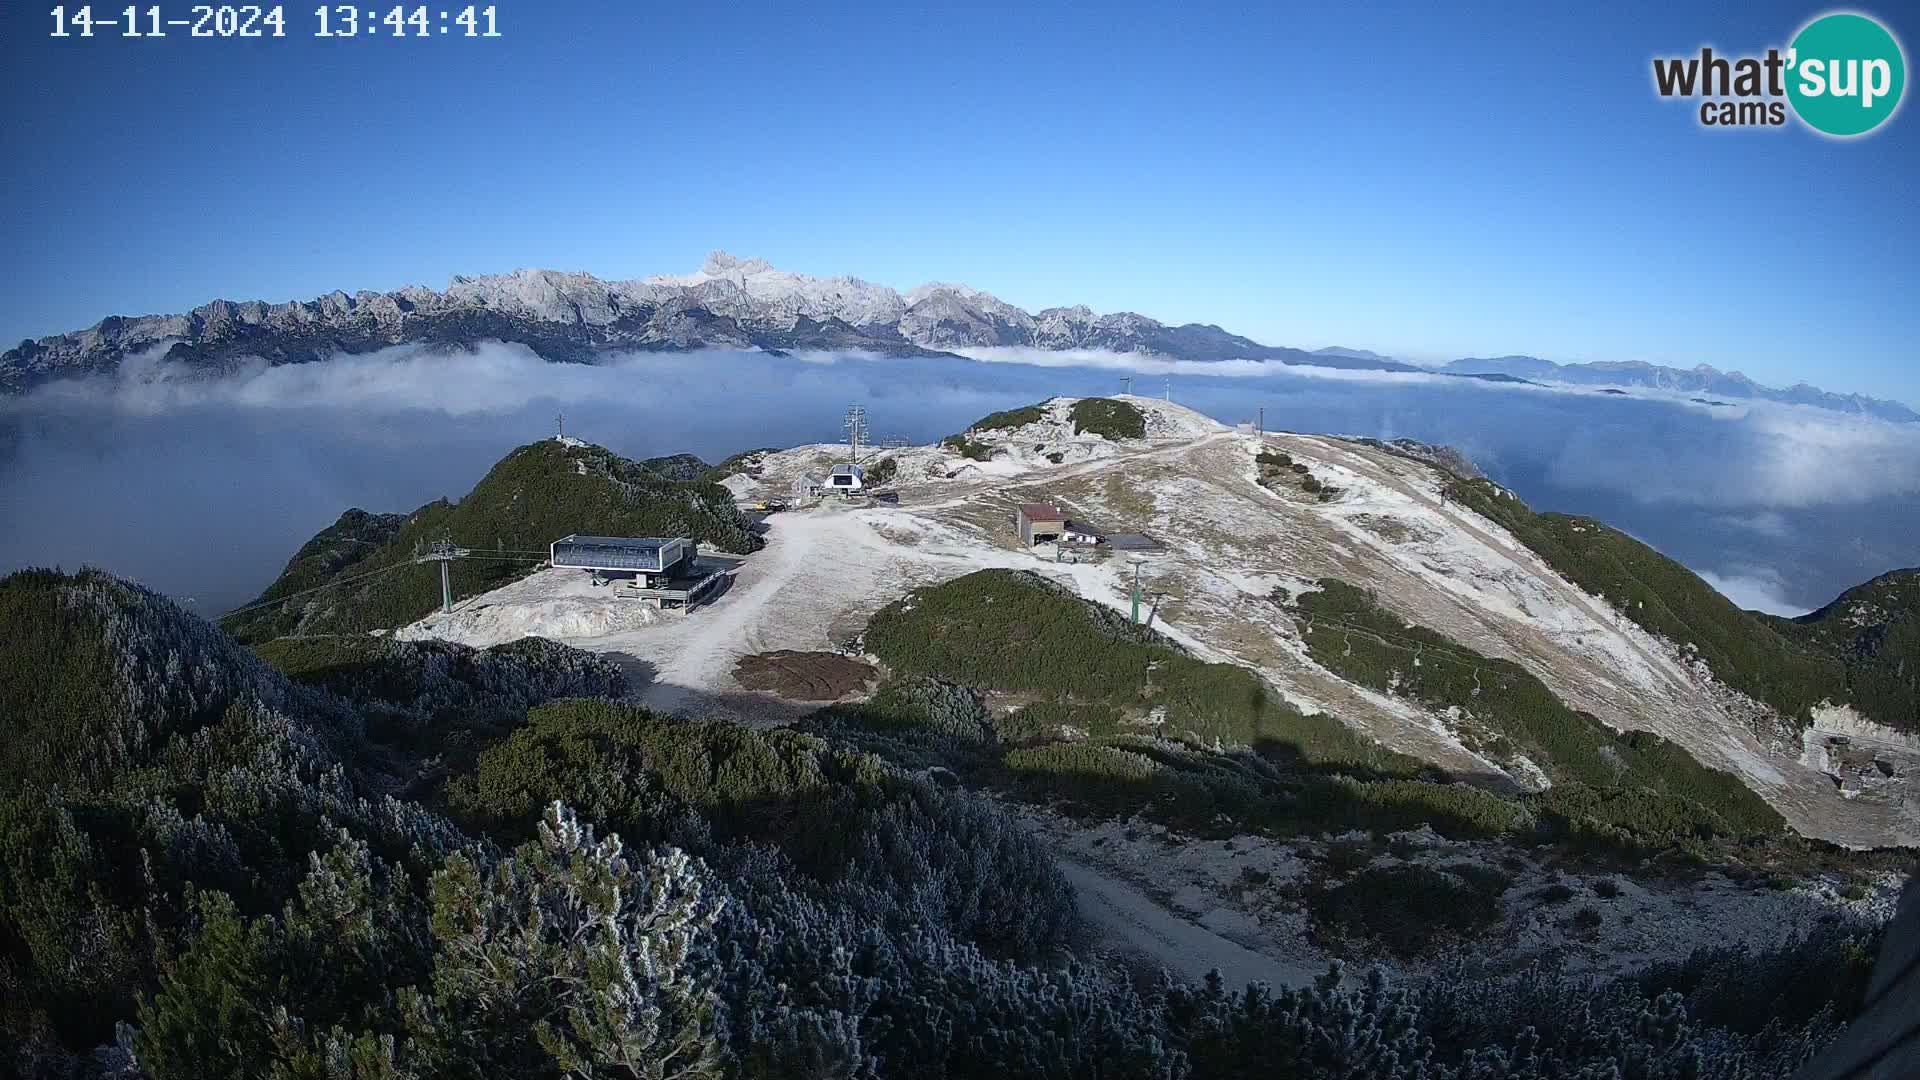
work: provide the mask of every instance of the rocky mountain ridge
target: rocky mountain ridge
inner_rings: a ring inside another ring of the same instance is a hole
[[[679,351],[706,348],[864,351],[907,356],[956,355],[971,349],[1024,348],[1149,354],[1190,361],[1259,360],[1284,364],[1404,372],[1433,371],[1365,350],[1333,347],[1313,351],[1266,345],[1211,324],[1169,325],[1133,312],[1098,314],[1085,305],[1049,307],[1032,313],[965,284],[929,283],[904,292],[849,276],[819,278],[777,269],[765,261],[713,252],[695,274],[608,282],[585,273],[522,269],[508,274],[453,278],[444,292],[412,285],[389,292],[333,292],[305,302],[214,301],[182,314],[109,317],[87,329],[24,342],[0,355],[0,394],[19,394],[56,379],[115,372],[125,358],[162,350],[164,358],[218,374],[256,356],[272,364],[308,362],[399,345],[467,347],[489,339],[522,343],[550,361],[587,363],[612,350]],[[1641,364],[1559,365],[1529,357],[1460,360],[1436,370],[1446,375],[1632,386],[1791,402],[1903,421],[1920,421],[1920,414],[1896,403],[1826,392],[1804,384],[1778,391],[1704,366],[1690,372]]]
[[[1625,387],[1804,405],[1833,411],[1860,414],[1898,422],[1920,422],[1920,413],[1898,402],[1857,394],[1828,392],[1803,381],[1784,389],[1764,386],[1738,371],[1723,371],[1705,363],[1686,370],[1636,361],[1563,364],[1531,356],[1513,355],[1494,358],[1464,358],[1450,362],[1439,370],[1454,374],[1507,375],[1533,380],[1587,386]]]

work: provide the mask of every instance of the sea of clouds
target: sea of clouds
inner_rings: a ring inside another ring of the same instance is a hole
[[[865,405],[874,437],[929,442],[988,412],[1053,396],[1113,394],[1130,374],[1137,394],[1165,394],[1230,423],[1264,414],[1268,428],[1411,438],[1454,445],[1540,508],[1592,513],[1681,558],[1742,604],[1790,613],[1816,606],[1844,587],[1893,566],[1920,564],[1920,428],[1794,406],[1709,407],[1686,401],[1456,378],[1420,372],[1373,372],[1244,361],[1200,363],[1114,353],[987,350],[969,360],[816,353],[790,358],[751,352],[631,353],[594,365],[552,365],[518,344],[486,344],[472,350],[408,347],[302,365],[247,364],[213,377],[162,360],[160,350],[127,360],[119,374],[53,383],[0,405],[0,567],[95,564],[148,582],[212,614],[245,600],[272,578],[295,548],[348,507],[405,511],[438,497],[459,497],[508,449],[554,432],[557,412],[573,433],[634,457],[689,451],[714,460],[743,448],[837,439],[846,406]]]

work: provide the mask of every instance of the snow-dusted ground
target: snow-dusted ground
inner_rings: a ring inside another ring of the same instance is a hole
[[[1312,969],[1276,955],[1269,942],[1259,942],[1251,949],[1204,923],[1175,912],[1140,887],[1115,873],[1089,865],[1056,850],[1056,863],[1077,894],[1080,913],[1120,952],[1141,958],[1186,980],[1198,982],[1218,970],[1226,986],[1237,988],[1259,981],[1274,985],[1306,985],[1327,970],[1326,963]]]
[[[474,641],[536,631],[644,663],[657,677],[641,693],[655,707],[708,708],[750,717],[756,705],[730,677],[738,658],[770,649],[829,649],[853,639],[872,612],[911,587],[990,567],[1020,567],[1060,579],[1091,600],[1125,611],[1131,568],[1126,559],[1062,565],[1020,548],[1011,525],[1016,503],[1048,500],[1109,531],[1148,531],[1169,545],[1144,568],[1156,626],[1204,659],[1239,663],[1257,670],[1297,707],[1330,713],[1388,745],[1492,782],[1537,787],[1542,779],[1527,761],[1489,761],[1465,746],[1452,718],[1347,682],[1310,660],[1292,617],[1269,594],[1294,594],[1329,576],[1375,589],[1395,611],[1483,653],[1522,663],[1568,702],[1621,729],[1650,729],[1673,739],[1710,765],[1740,774],[1805,834],[1855,846],[1920,842],[1920,801],[1904,799],[1905,782],[1844,796],[1799,745],[1764,742],[1767,710],[1715,681],[1676,646],[1647,634],[1613,608],[1564,581],[1501,527],[1442,497],[1440,477],[1424,464],[1334,437],[1279,434],[1265,438],[1341,493],[1328,503],[1283,483],[1272,491],[1256,483],[1259,436],[1239,433],[1180,405],[1136,396],[1148,419],[1148,438],[1118,443],[1072,433],[1065,398],[1048,403],[1039,423],[976,436],[1000,449],[992,461],[976,464],[938,446],[875,451],[869,462],[894,458],[899,505],[825,502],[772,516],[767,548],[748,559],[727,594],[692,614],[623,623],[596,597],[573,596],[551,609],[537,577],[475,600],[442,631],[432,619],[407,634],[455,633]],[[726,484],[740,499],[787,498],[796,477],[823,474],[843,450],[825,443],[765,454]]]
[[[1057,851],[1089,917],[1181,974],[1199,978],[1210,963],[1221,967],[1231,986],[1253,978],[1300,984],[1325,971],[1336,954],[1311,939],[1309,919],[1292,890],[1323,874],[1328,841],[1243,837],[1200,841],[1147,822],[1086,823],[1029,811],[1021,815]],[[1564,872],[1553,866],[1549,850],[1520,854],[1510,847],[1485,843],[1452,843],[1425,831],[1394,836],[1392,850],[1375,855],[1381,865],[1403,862],[1441,866],[1466,860],[1510,874],[1514,882],[1501,899],[1501,921],[1477,940],[1475,959],[1508,970],[1553,955],[1572,973],[1605,976],[1684,957],[1699,945],[1771,947],[1812,930],[1828,915],[1846,912],[1873,920],[1890,917],[1903,883],[1898,874],[1882,874],[1863,899],[1846,901],[1833,882],[1807,882],[1783,891],[1713,873],[1694,879],[1639,879],[1623,874]],[[1375,965],[1403,975],[1452,960],[1448,955],[1410,963],[1379,952],[1356,954],[1351,943],[1341,943],[1337,956],[1346,961],[1349,979]],[[1553,903],[1539,892],[1553,883],[1567,886],[1573,895]],[[1587,907],[1600,915],[1591,929],[1574,925],[1572,915]],[[1618,887],[1617,895],[1606,897],[1604,880]],[[1250,951],[1264,968],[1244,959]]]
[[[1149,438],[1119,444],[1072,434],[1056,401],[1039,424],[979,436],[1000,450],[983,464],[934,446],[877,451],[867,460],[896,459],[899,505],[827,501],[771,516],[767,547],[746,560],[725,594],[688,615],[657,615],[585,584],[585,575],[543,572],[401,632],[486,643],[534,632],[615,657],[637,673],[635,697],[656,708],[763,723],[787,720],[804,708],[741,689],[731,676],[740,657],[776,649],[829,650],[854,639],[873,612],[910,588],[994,566],[1035,570],[1114,610],[1126,610],[1132,565],[1125,559],[1062,565],[1019,547],[1011,522],[1016,503],[1049,500],[1110,531],[1148,531],[1170,547],[1144,564],[1156,626],[1202,658],[1251,666],[1302,709],[1326,711],[1391,746],[1492,781],[1538,786],[1542,778],[1526,761],[1489,762],[1464,746],[1449,718],[1343,681],[1309,659],[1293,620],[1270,594],[1296,595],[1324,576],[1373,587],[1394,610],[1482,652],[1520,662],[1569,702],[1618,727],[1655,729],[1709,763],[1739,772],[1806,834],[1858,846],[1916,842],[1920,832],[1901,786],[1845,797],[1802,745],[1773,747],[1753,734],[1766,711],[1715,682],[1679,651],[1561,579],[1497,525],[1441,498],[1439,479],[1426,465],[1333,437],[1272,435],[1265,438],[1342,493],[1329,503],[1282,484],[1276,492],[1256,484],[1258,440],[1169,402],[1133,398],[1149,416]],[[1276,890],[1310,871],[1316,843],[1237,839],[1232,846],[1168,839],[1148,825],[1132,840],[1121,825],[1087,828],[1033,816],[1036,829],[1062,857],[1093,921],[1137,950],[1188,976],[1218,965],[1232,980],[1300,981],[1324,971],[1326,956],[1306,938],[1305,916]],[[1506,899],[1497,954],[1516,962],[1554,950],[1578,969],[1609,970],[1683,954],[1699,942],[1772,942],[1841,902],[1815,888],[1771,893],[1720,879],[1660,886],[1621,881],[1622,895],[1607,901],[1577,879],[1575,900],[1545,907],[1531,898],[1551,869],[1531,864]],[[823,474],[843,450],[826,444],[764,454],[725,484],[741,501],[788,498],[795,477]],[[1489,849],[1435,843],[1424,859],[1491,858]],[[1597,930],[1570,930],[1565,916],[1589,903],[1604,916]]]
[[[593,586],[589,575],[583,571],[546,568],[501,588],[460,601],[450,613],[435,613],[395,632],[395,637],[410,640],[436,638],[484,648],[532,635],[570,643],[653,625],[661,616],[631,599],[618,598],[612,586]]]

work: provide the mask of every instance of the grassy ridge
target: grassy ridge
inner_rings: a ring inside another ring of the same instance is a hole
[[[1920,731],[1920,568],[1893,571],[1849,590],[1821,609],[1793,620],[1767,615],[1767,623],[1789,640],[1838,658],[1844,668],[1845,698],[1874,721],[1907,731]]]
[[[336,578],[363,572],[377,564],[368,562],[395,538],[408,521],[408,515],[393,513],[376,514],[354,507],[299,548],[278,577],[259,599],[271,599],[318,587]]]
[[[1431,629],[1408,625],[1369,593],[1335,579],[1322,579],[1319,589],[1296,600],[1306,642],[1315,660],[1351,681],[1411,698],[1432,709],[1458,709],[1465,742],[1497,761],[1509,761],[1522,754],[1541,768],[1554,785],[1541,809],[1609,820],[1610,824],[1644,836],[1741,836],[1778,834],[1785,824],[1777,813],[1735,777],[1701,765],[1679,746],[1648,732],[1616,733],[1589,714],[1572,710],[1531,674],[1514,662],[1486,657]]]
[[[748,461],[756,460],[766,454],[779,452],[783,448],[775,447],[760,447],[739,452],[729,456],[708,470],[700,478],[704,482],[717,483],[736,473],[747,472],[751,475],[758,475],[758,468],[749,469]]]
[[[496,588],[528,573],[540,558],[515,553],[543,551],[551,541],[570,533],[637,536],[687,536],[727,552],[748,553],[763,545],[724,489],[715,484],[672,481],[597,446],[573,446],[545,439],[508,453],[458,504],[442,500],[426,505],[393,527],[391,514],[356,526],[369,536],[385,533],[386,538],[364,554],[348,562],[331,555],[343,542],[324,533],[306,546],[255,603],[278,600],[336,579],[388,570],[364,583],[345,584],[294,600],[224,618],[220,625],[242,641],[255,643],[290,635],[354,633],[403,626],[433,611],[441,599],[437,567],[410,565],[417,549],[447,536],[474,549],[475,557],[451,563],[451,580],[456,598]]]
[[[975,421],[967,427],[969,432],[1011,429],[1040,421],[1044,416],[1043,402],[1037,404],[991,413]]]
[[[1488,481],[1449,477],[1447,496],[1504,526],[1563,576],[1590,593],[1606,598],[1642,628],[1691,650],[1708,664],[1716,678],[1802,722],[1811,706],[1841,694],[1847,682],[1844,664],[1789,641],[1761,617],[1742,610],[1688,569],[1638,541],[1591,518],[1533,512],[1518,497]]]
[[[640,466],[666,479],[681,482],[696,482],[704,480],[715,468],[693,454],[684,453],[673,455],[651,457],[639,461]]]

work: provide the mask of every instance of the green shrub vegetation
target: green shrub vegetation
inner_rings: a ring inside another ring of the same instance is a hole
[[[1569,886],[1563,883],[1557,882],[1539,888],[1534,895],[1541,902],[1545,904],[1558,904],[1567,902],[1573,898],[1575,891]]]
[[[1314,835],[1362,828],[1382,833],[1428,827],[1453,838],[1497,838],[1521,824],[1524,813],[1515,804],[1470,786],[1425,780],[1362,777],[1334,770],[1282,765],[1251,751],[1221,754],[1193,749],[1174,749],[1138,738],[1096,742],[1064,741],[1012,747],[1003,754],[1004,784],[1021,797],[1117,816],[1139,814],[1202,835],[1230,835],[1251,830],[1278,835]]]
[[[146,762],[158,747],[220,722],[230,702],[252,697],[274,708],[317,697],[285,684],[262,660],[198,620],[183,618],[172,605],[135,586],[94,570],[71,575],[32,569],[0,579],[0,623],[7,627],[0,667],[0,790],[28,782],[88,789]]]
[[[1372,865],[1341,883],[1307,891],[1308,909],[1317,929],[1331,936],[1372,940],[1399,957],[1409,958],[1452,946],[1497,922],[1501,914],[1500,899],[1511,882],[1500,872],[1463,862],[1443,867],[1412,864]]]
[[[896,458],[890,456],[866,463],[864,470],[864,483],[869,486],[877,486],[889,483],[895,479],[898,469],[898,462]]]
[[[714,468],[697,456],[689,453],[652,457],[641,460],[638,465],[667,480],[678,482],[702,482]]]
[[[1463,969],[1398,986],[1267,988],[1151,981],[1058,951],[1073,935],[1072,897],[1040,847],[989,804],[809,734],[677,721],[597,699],[540,703],[457,769],[441,804],[397,793],[427,762],[377,738],[379,709],[443,716],[456,698],[483,716],[511,717],[523,688],[490,682],[597,677],[592,662],[542,644],[498,653],[334,639],[263,646],[298,682],[157,595],[104,575],[36,572],[0,580],[0,681],[0,1073],[49,1078],[541,1078],[625,1075],[756,1080],[798,1076],[1187,1080],[1296,1074],[1338,1080],[1394,1075],[1410,1080],[1541,1080],[1579,1075],[1787,1077],[1857,1010],[1874,938],[1838,926],[1771,953],[1707,952],[1631,979],[1597,983],[1538,968],[1515,975]],[[992,745],[984,703],[972,691],[924,680],[894,692],[892,740],[926,733],[956,747]],[[1147,776],[1166,768],[1167,745],[1139,739]],[[1449,888],[1491,889],[1461,866],[1444,866]],[[1474,912],[1449,890],[1443,918],[1465,920]],[[1282,767],[1249,754],[1242,769]]]
[[[409,520],[409,515],[395,513],[373,514],[356,508],[347,511],[334,523],[314,536],[297,551],[267,592],[273,596],[285,596],[308,591],[337,579],[363,573],[386,564],[374,560],[399,533]]]
[[[629,536],[687,536],[724,551],[746,554],[764,545],[725,489],[715,484],[674,482],[600,447],[543,440],[508,453],[458,504],[441,500],[421,507],[390,531],[382,519],[346,517],[302,548],[282,575],[254,602],[264,606],[227,616],[221,626],[249,644],[292,635],[352,633],[401,627],[432,612],[442,599],[437,566],[411,564],[419,548],[447,536],[474,549],[474,557],[450,563],[454,595],[459,598],[496,588],[532,571],[551,542],[570,533]],[[386,537],[366,552],[346,563],[337,554],[353,531]],[[341,583],[304,596],[295,595],[336,580]]]
[[[1780,816],[1736,777],[1701,765],[1679,746],[1648,732],[1616,733],[1590,715],[1569,708],[1535,677],[1513,662],[1483,656],[1435,631],[1407,624],[1365,591],[1335,579],[1322,579],[1318,590],[1301,595],[1294,603],[1311,656],[1331,670],[1362,685],[1403,695],[1434,709],[1458,708],[1465,740],[1499,761],[1523,755],[1544,771],[1554,786],[1532,802],[1536,812],[1574,831],[1593,830],[1657,843],[1685,838],[1775,836],[1785,828]]]
[[[1022,797],[1104,814],[1142,814],[1200,832],[1254,829],[1280,834],[1432,828],[1452,837],[1564,838],[1601,852],[1658,852],[1678,848],[1700,857],[1748,856],[1747,840],[1787,843],[1780,816],[1734,777],[1702,766],[1677,745],[1646,732],[1616,734],[1592,717],[1572,711],[1517,665],[1479,656],[1435,633],[1405,626],[1361,591],[1333,581],[1301,599],[1309,647],[1321,662],[1364,685],[1405,693],[1434,708],[1459,707],[1482,749],[1498,758],[1526,754],[1554,781],[1542,794],[1513,798],[1463,784],[1363,739],[1328,716],[1301,716],[1244,669],[1196,661],[1161,637],[1030,573],[993,569],[920,589],[874,614],[863,643],[888,666],[895,680],[870,702],[825,710],[815,727],[914,768],[947,767],[976,784],[1001,787]],[[988,709],[990,696],[1013,703]]]
[[[779,452],[782,448],[776,447],[761,447],[740,452],[729,456],[708,470],[698,479],[710,483],[718,483],[730,475],[745,472],[751,475],[758,475],[757,462],[767,454]]]
[[[864,645],[899,675],[934,678],[982,690],[1041,695],[1065,703],[1106,705],[1122,711],[1144,731],[1226,745],[1284,743],[1303,759],[1384,766],[1395,758],[1328,716],[1305,716],[1274,695],[1248,669],[1194,660],[1151,629],[1130,625],[1123,616],[1083,601],[1035,573],[987,569],[915,592],[882,608],[869,620]]]
[[[1255,456],[1260,484],[1271,489],[1277,485],[1289,483],[1310,494],[1316,495],[1321,502],[1329,502],[1341,495],[1341,489],[1322,483],[1315,478],[1307,465],[1295,461],[1285,452],[1262,449]]]
[[[291,679],[350,701],[361,715],[369,739],[415,758],[430,759],[439,767],[425,769],[416,780],[416,789],[428,790],[441,779],[443,768],[467,763],[480,746],[524,723],[533,704],[570,696],[617,696],[625,692],[626,680],[619,668],[609,660],[540,638],[527,638],[481,650],[442,641],[402,641],[365,634],[274,639],[254,647],[254,651]]]
[[[1844,669],[1844,690],[1832,696],[1851,703],[1872,720],[1905,731],[1920,731],[1920,567],[1890,572],[1847,591],[1827,606],[1794,620],[1765,615],[1766,622],[1790,641],[1838,659]]]
[[[475,771],[449,785],[448,803],[456,813],[509,840],[539,817],[540,808],[566,794],[633,843],[673,842],[707,857],[729,844],[771,844],[818,883],[854,889],[848,902],[908,933],[928,905],[950,904],[944,922],[991,950],[1022,956],[1056,943],[1072,925],[1072,903],[1063,881],[1028,837],[972,801],[909,778],[876,757],[833,746],[820,738],[790,730],[755,732],[727,722],[689,723],[606,702],[581,700],[543,706],[511,737],[481,755]]]
[[[993,450],[991,446],[973,439],[966,435],[957,434],[949,436],[942,441],[943,446],[953,450],[966,459],[978,461],[990,460]]]
[[[1558,572],[1588,592],[1606,599],[1637,624],[1705,660],[1716,678],[1804,723],[1811,705],[1843,695],[1848,681],[1842,661],[1788,640],[1763,617],[1742,610],[1681,564],[1595,519],[1561,514],[1536,514],[1512,493],[1484,479],[1469,480],[1448,475],[1447,497],[1499,523]]]
[[[1084,398],[1074,403],[1069,414],[1075,432],[1098,435],[1108,439],[1140,439],[1146,436],[1145,415],[1138,407],[1128,402],[1106,398]]]
[[[1044,402],[1014,409],[995,412],[980,418],[969,425],[968,432],[974,432],[1013,429],[1037,422],[1044,418]]]
[[[1487,792],[1431,775],[1420,763],[1362,738],[1331,717],[1303,715],[1273,694],[1247,669],[1195,660],[1160,636],[1031,573],[990,569],[919,590],[874,614],[863,641],[896,678],[868,703],[825,710],[813,721],[821,731],[853,740],[905,765],[954,767],[974,782],[1003,787],[1026,798],[1117,814],[1142,813],[1200,831],[1254,828],[1288,835],[1365,828],[1387,831],[1430,825],[1451,836],[1498,836],[1525,823],[1524,808]],[[982,694],[1011,696],[1020,706],[988,713]]]

